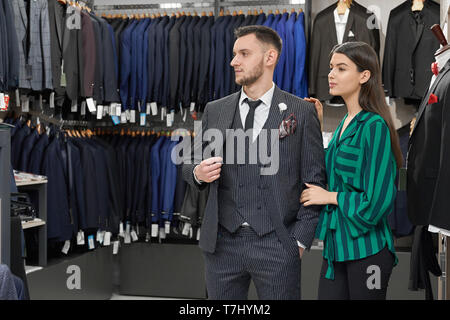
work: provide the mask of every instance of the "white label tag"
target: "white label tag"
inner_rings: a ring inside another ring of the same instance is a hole
[[[84,232],[80,230],[77,235],[77,245],[84,245],[85,243]]]
[[[161,120],[164,120],[164,117],[166,117],[166,107],[162,107],[161,110]]]
[[[105,246],[109,246],[110,244],[111,234],[112,236],[111,232],[106,232],[105,235],[103,245]]]
[[[94,240],[94,236],[93,235],[89,235],[88,237],[88,241],[89,249],[91,250],[95,248]]]
[[[188,112],[186,111],[183,116],[183,122],[186,122],[186,120]]]
[[[389,107],[390,103],[390,97],[388,96],[385,97],[386,103]]]
[[[111,103],[109,107],[109,115],[114,116],[116,115],[116,105],[115,103]]]
[[[120,116],[122,112],[121,109],[121,104],[116,104],[116,115],[119,116]]]
[[[157,105],[157,103],[156,102],[152,102],[150,105],[151,105],[151,114],[154,116],[156,116],[158,112]]]
[[[104,116],[109,115],[110,111],[109,106],[105,106],[107,105],[103,106],[103,117],[106,117]]]
[[[141,126],[145,126],[146,124],[146,113],[140,113],[140,124]]]
[[[165,232],[166,234],[170,234],[170,223],[171,225],[170,221],[166,221],[165,224]]]
[[[194,228],[190,227],[189,232],[189,238],[191,238],[192,240],[193,234],[193,229]]]
[[[98,105],[97,108],[97,119],[100,120],[102,119],[103,115],[103,107],[102,105]]]
[[[166,121],[166,125],[167,127],[171,127],[172,125],[171,117],[171,113],[169,113],[168,115],[167,113]]]
[[[124,237],[124,233],[123,224],[124,223],[120,222],[119,227],[119,236]]]
[[[182,235],[187,236],[188,236],[189,232],[190,227],[191,229],[191,224],[187,222],[184,225],[182,232]]]
[[[190,112],[193,112],[195,109],[195,102],[191,102],[190,105]]]
[[[159,231],[159,238],[161,239],[165,239],[166,237],[165,229],[164,228],[160,228]]]
[[[120,121],[122,124],[127,123],[126,114],[124,111],[121,115]]]
[[[125,233],[130,233],[130,224],[128,221],[126,225],[126,229]]]
[[[94,113],[96,112],[96,109],[95,104],[93,98],[89,98],[85,100],[87,101],[86,102],[88,107],[89,112]]]
[[[49,102],[51,110],[52,109],[56,108],[55,107],[55,92],[51,92]]]
[[[135,230],[132,230],[131,235],[132,241],[138,241],[138,237]]]
[[[80,111],[80,115],[86,115],[86,101],[82,101],[81,104]]]
[[[39,96],[39,109],[42,110],[43,108],[43,97],[41,93]]]
[[[78,103],[77,100],[72,100],[71,103],[71,112],[77,112]]]
[[[198,228],[197,232],[197,236],[196,240],[199,241],[200,239],[200,228]]]
[[[6,105],[5,104],[5,98],[4,93],[0,93],[0,109],[3,110],[4,110]],[[24,112],[26,111],[21,110]]]
[[[158,235],[158,224],[152,224],[151,232],[151,236],[153,237],[157,237]]]
[[[129,109],[125,111],[126,117],[126,118],[129,122],[130,118],[130,110]]]
[[[16,89],[15,91],[16,107],[20,107],[19,108],[21,107],[20,94],[19,89]]]
[[[151,105],[152,104],[148,103],[146,105],[146,114],[149,115],[150,115],[151,111]]]
[[[116,255],[118,253],[119,247],[119,241],[114,241],[113,244],[113,255]]]
[[[27,96],[23,96],[22,99],[22,112],[29,112],[29,106],[30,98]],[[4,103],[4,98],[3,94],[0,94],[0,103]]]
[[[71,243],[70,240],[66,240],[64,245],[62,249],[62,252],[67,255],[68,252],[70,248]]]
[[[129,233],[125,233],[124,243],[126,244],[130,244],[131,242],[130,234]]]
[[[130,113],[130,121],[131,123],[135,123],[136,121],[136,112],[135,110],[131,110]]]

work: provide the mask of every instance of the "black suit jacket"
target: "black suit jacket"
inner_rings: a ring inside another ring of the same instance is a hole
[[[56,1],[49,1],[48,3],[50,30],[51,59],[52,68],[52,72],[53,86],[57,97],[64,96],[65,92],[65,88],[61,87],[61,74],[63,41],[64,21],[65,9],[64,5]]]
[[[79,57],[81,53],[81,30],[74,28],[69,28],[70,24],[68,22],[70,18],[67,14],[64,23],[63,50],[63,69],[65,74],[66,82],[66,91],[67,95],[70,100],[75,100],[78,98],[80,91],[79,82],[80,74],[82,67],[80,63]]]
[[[20,62],[19,49],[19,45],[16,32],[15,31],[14,14],[12,6],[10,1],[3,1],[4,11],[5,15],[6,29],[7,33],[3,35],[7,40],[7,45],[9,61],[6,66],[7,70],[7,87],[12,88],[18,87],[19,79],[19,68]]]
[[[384,86],[388,91],[389,96],[405,98],[421,99],[426,91],[432,75],[430,68],[431,63],[434,61],[434,53],[439,47],[439,43],[432,33],[430,29],[432,25],[440,23],[440,5],[430,0],[424,2],[424,6],[420,14],[422,23],[418,25],[416,31],[416,23],[411,8],[412,3],[408,0],[391,11],[387,28],[385,48],[383,64],[383,80]]]
[[[190,104],[191,100],[191,92],[193,73],[193,66],[195,57],[194,54],[194,29],[195,25],[199,22],[200,18],[198,16],[194,16],[191,21],[186,28],[186,41],[187,49],[185,61],[184,72],[183,77],[184,75],[184,82],[183,93],[182,98],[183,104],[186,108]]]
[[[337,8],[335,3],[317,14],[314,23],[310,48],[309,85],[309,93],[321,100],[330,99],[328,80],[329,66],[329,55],[333,47],[338,43],[333,11]],[[353,1],[348,18],[344,34],[343,42],[354,41],[362,41],[367,43],[373,47],[375,51],[379,50],[379,35],[374,35],[379,32],[378,29],[372,30],[367,27],[367,22],[371,14],[367,13],[367,9]],[[349,38],[350,31],[355,35]]]
[[[199,81],[197,101],[199,105],[200,111],[203,111],[204,107],[208,101],[209,85],[209,76],[210,50],[211,42],[210,29],[214,22],[214,17],[210,16],[202,27],[201,30],[201,49],[200,60],[199,77]]]
[[[169,65],[170,97],[169,103],[170,109],[177,109],[178,93],[178,88],[180,68],[180,27],[184,22],[187,16],[180,16],[176,21],[169,33]]]
[[[450,136],[450,61],[448,61],[444,68],[439,74],[432,86],[423,99],[419,109],[414,129],[410,138],[407,165],[407,179],[408,213],[411,222],[416,225],[426,225],[430,224],[450,231],[450,219],[449,210],[450,204],[448,192],[450,188],[450,146],[448,140]],[[439,102],[428,104],[430,93],[436,95]]]

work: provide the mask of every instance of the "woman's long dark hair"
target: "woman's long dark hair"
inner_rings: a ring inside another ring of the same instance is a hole
[[[380,68],[377,56],[373,48],[363,42],[347,42],[335,46],[330,53],[330,58],[335,53],[343,54],[356,64],[359,72],[363,72],[365,70],[369,70],[371,74],[370,79],[365,83],[361,85],[361,89],[359,95],[359,103],[363,110],[375,113],[381,116],[386,123],[390,131],[391,147],[397,163],[398,168],[403,167],[403,156],[400,147],[398,135],[394,126],[390,111],[385,99],[385,97],[382,85]]]

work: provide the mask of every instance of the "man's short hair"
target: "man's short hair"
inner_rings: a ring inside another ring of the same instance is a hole
[[[255,34],[256,38],[261,42],[265,44],[268,44],[272,46],[277,50],[278,54],[277,63],[280,57],[282,49],[282,41],[280,37],[276,31],[271,28],[265,26],[257,25],[246,26],[240,27],[235,30],[235,35],[236,39],[250,34]]]

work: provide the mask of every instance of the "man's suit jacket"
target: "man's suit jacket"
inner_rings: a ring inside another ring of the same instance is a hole
[[[121,58],[120,85],[120,93],[122,105],[122,110],[127,110],[129,107],[129,84],[131,69],[131,35],[137,24],[137,20],[133,20],[121,34],[121,47],[120,54]]]
[[[210,91],[214,90],[216,95],[215,99],[221,98],[229,94],[225,92],[225,83],[229,82],[228,74],[225,74],[225,68],[231,68],[230,63],[232,61],[226,61],[225,56],[225,35],[226,29],[232,20],[232,16],[225,16],[223,21],[218,27],[216,31],[216,35],[215,44],[216,47],[214,59],[209,64],[215,64],[215,74],[223,79],[216,78],[214,82],[214,86],[209,88]],[[212,98],[207,101],[213,100]],[[211,76],[214,77],[214,74]]]
[[[450,168],[448,164],[450,160],[450,148],[448,143],[450,118],[450,76],[450,61],[448,61],[437,77],[433,84],[424,97],[419,108],[418,115],[410,138],[407,162],[407,180],[408,214],[411,221],[414,225],[425,225],[430,224],[450,231],[449,199],[448,192],[450,185]],[[437,96],[438,102],[431,104],[427,104],[431,93]]]
[[[62,57],[63,43],[64,21],[65,9],[64,5],[56,1],[48,1],[49,16],[50,28],[51,52],[52,73],[53,85],[55,92],[57,96],[63,96],[65,93],[65,89],[61,85],[61,75]]]
[[[178,102],[182,102],[182,106],[187,107],[187,104],[184,104],[185,99],[184,97],[185,87],[187,84],[185,83],[186,61],[188,53],[188,27],[191,23],[194,17],[191,16],[187,16],[185,20],[179,29],[180,35],[180,47],[179,62],[178,85],[178,90],[177,94],[178,98]]]
[[[191,102],[196,102],[196,109],[198,106],[198,95],[200,78],[199,73],[200,75],[200,65],[204,62],[199,57],[206,54],[202,49],[202,33],[201,33],[203,25],[208,21],[208,16],[202,16],[198,22],[194,27],[193,35],[194,37],[194,61],[192,78],[191,97]]]
[[[7,91],[8,66],[9,62],[8,61],[8,55],[7,51],[8,47],[7,40],[7,32],[5,13],[2,5],[0,5],[0,91]]]
[[[81,30],[74,28],[69,28],[70,26],[71,17],[68,13],[65,18],[63,26],[64,28],[62,53],[63,61],[63,69],[66,80],[66,91],[67,95],[70,100],[76,100],[80,94],[80,90],[79,79],[83,77],[81,72],[83,67],[80,63],[80,59],[79,57],[81,53],[80,45],[82,38]],[[83,17],[82,22],[83,24]]]
[[[186,28],[186,41],[187,49],[184,67],[184,73],[179,75],[184,76],[184,84],[182,98],[183,106],[188,107],[191,102],[191,92],[193,73],[193,66],[195,57],[194,54],[194,36],[193,31],[195,26],[198,22],[200,18],[198,16],[194,16],[191,21]]]
[[[283,90],[288,89],[284,85],[283,81],[284,73],[284,69],[286,62],[287,58],[286,37],[286,25],[289,18],[288,12],[284,13],[274,29],[276,30],[282,40],[283,46],[280,58],[275,69],[273,81]]]
[[[201,52],[200,57],[199,80],[198,89],[197,102],[200,106],[200,111],[203,111],[203,109],[208,100],[209,82],[208,75],[210,59],[209,52],[211,44],[210,29],[214,22],[214,16],[209,16],[207,20],[201,29]]]
[[[310,183],[325,187],[326,179],[322,138],[319,121],[313,105],[275,87],[271,108],[266,128],[278,130],[280,124],[286,117],[292,113],[296,116],[298,123],[296,133],[279,140],[279,169],[276,174],[261,176],[264,186],[263,190],[269,212],[278,237],[288,252],[293,252],[298,249],[293,239],[294,238],[309,248],[312,243],[321,207],[316,206],[305,207],[300,204],[299,199],[305,183]],[[200,188],[193,179],[193,168],[203,160],[194,157],[198,154],[194,151],[192,159],[186,156],[185,160],[190,160],[192,164],[185,162],[183,166],[183,177],[191,185],[200,189],[204,189],[209,185],[209,195],[201,230],[200,246],[204,251],[214,253],[216,244],[218,225],[218,193],[219,179],[209,184],[203,183]],[[226,130],[231,128],[235,113],[239,111],[238,103],[240,96],[240,91],[221,99],[208,103],[202,118],[202,133],[211,128],[218,129],[226,139]],[[204,150],[207,143],[197,143],[194,144],[194,150]],[[270,152],[274,153],[275,141],[269,141],[268,145]],[[279,111],[279,103],[285,103],[288,108],[282,112]]]
[[[94,22],[88,13],[83,12],[82,10],[81,15],[82,27],[81,29],[82,45],[79,49],[83,50],[80,53],[82,58],[81,67],[83,78],[82,76],[81,82],[82,86],[79,87],[83,90],[81,95],[85,97],[93,97],[94,93],[94,86],[97,85],[95,75],[96,67],[96,63],[101,63],[101,60],[98,60],[97,47],[99,44],[96,45],[96,38],[94,28]]]
[[[334,10],[337,8],[335,3],[317,14],[314,23],[310,46],[309,85],[309,94],[321,100],[325,100],[330,99],[328,80],[329,66],[329,55],[333,47],[338,43],[334,18]],[[344,34],[343,42],[354,41],[362,41],[367,43],[373,47],[376,53],[379,47],[379,34],[377,39],[376,33],[380,31],[377,29],[368,29],[367,22],[371,14],[367,13],[366,9],[353,1],[350,10]],[[349,36],[350,30],[354,36]]]
[[[14,88],[18,86],[19,76],[19,66],[20,62],[19,57],[19,46],[15,29],[15,19],[11,3],[11,1],[3,0],[3,7],[5,16],[6,28],[7,33],[2,36],[6,36],[8,53],[9,63],[6,65],[8,69],[7,86],[10,88]]]
[[[215,95],[213,94],[219,90],[215,90],[215,83],[214,79],[216,64],[215,65],[216,43],[216,39],[218,31],[217,30],[220,24],[224,23],[224,16],[219,16],[215,21],[211,28],[210,29],[210,40],[211,44],[210,49],[210,55],[209,59],[210,63],[209,68],[209,88],[211,88],[211,90],[209,90],[209,101],[214,99]],[[219,71],[216,72],[219,73]]]
[[[165,49],[164,34],[164,30],[165,26],[169,23],[170,19],[168,16],[164,16],[155,28],[155,42],[153,43],[149,42],[150,48],[154,48],[155,52],[154,57],[154,72],[148,75],[153,77],[153,102],[161,103],[162,101],[163,90],[164,68],[164,56],[166,53]],[[151,50],[149,53],[149,59],[150,59],[152,52]],[[149,35],[149,41],[152,39]],[[149,69],[152,67],[149,63]],[[149,88],[150,86],[150,80],[149,82]]]
[[[294,67],[292,87],[292,93],[298,97],[303,98],[308,96],[307,73],[306,62],[306,58],[307,50],[305,33],[304,28],[304,12],[298,14],[298,16],[294,26],[294,42],[295,48]]]
[[[383,63],[383,78],[384,88],[388,90],[388,96],[406,98],[421,99],[426,91],[432,75],[430,67],[431,63],[434,62],[434,54],[439,47],[439,43],[432,33],[430,29],[432,25],[440,23],[440,6],[435,1],[424,1],[424,7],[420,13],[422,22],[416,26],[415,20],[411,11],[411,5],[410,1],[406,1],[392,10],[390,14],[387,28],[385,49]]]
[[[171,29],[169,33],[168,43],[169,53],[169,84],[170,82],[169,91],[169,103],[170,109],[177,109],[178,95],[178,90],[180,67],[180,40],[181,37],[180,32],[180,27],[184,22],[187,16],[182,16],[177,18],[175,24]]]

